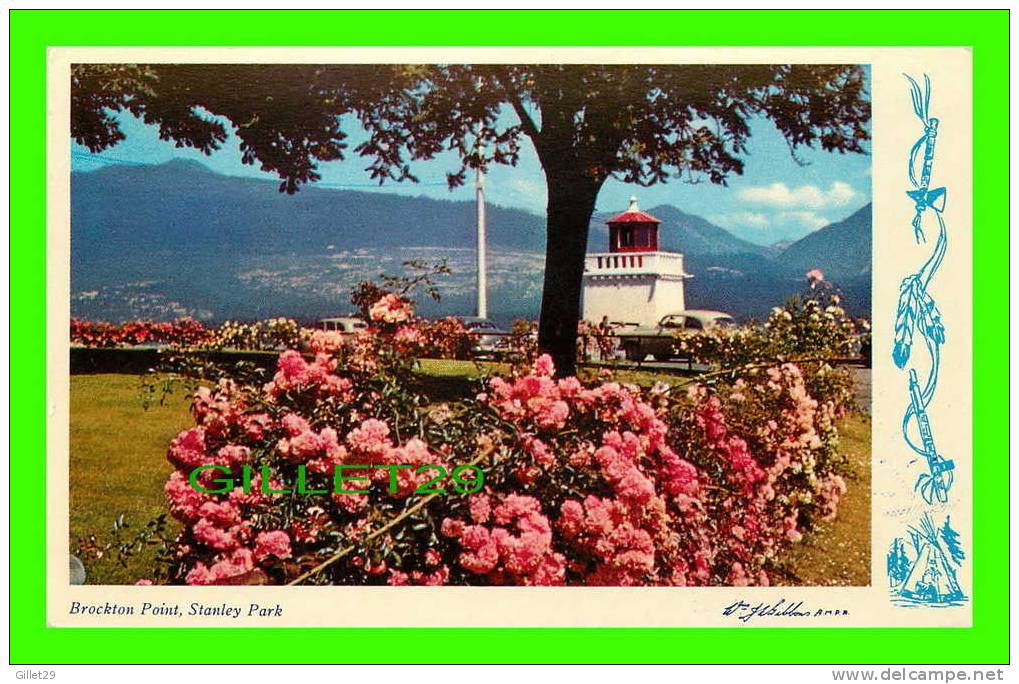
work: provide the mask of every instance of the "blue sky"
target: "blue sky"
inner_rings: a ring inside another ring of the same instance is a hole
[[[642,209],[669,203],[686,212],[699,215],[745,239],[761,244],[797,239],[833,221],[839,221],[871,201],[870,155],[835,155],[816,150],[801,149],[796,153],[803,166],[793,159],[782,136],[766,118],[751,121],[752,133],[743,176],[730,176],[728,188],[705,182],[693,184],[678,181],[642,188],[610,179],[601,190],[597,206],[599,211],[624,211],[631,195],[637,195]],[[105,159],[151,164],[178,158],[197,159],[213,170],[222,174],[273,179],[272,175],[241,163],[237,139],[231,136],[221,149],[208,157],[192,149],[175,147],[174,143],[159,140],[158,129],[124,113],[119,120],[128,139],[96,156],[72,142],[72,171],[91,171],[106,165]],[[444,199],[473,200],[473,183],[450,192],[444,180],[444,173],[459,167],[454,157],[450,153],[431,161],[412,163],[412,169],[422,183],[388,183],[380,188],[369,180],[364,159],[350,155],[343,161],[320,164],[321,185]],[[525,138],[517,167],[493,166],[485,183],[489,202],[544,214],[546,200],[544,175],[530,142]],[[345,126],[351,150],[364,138],[364,133]],[[515,124],[515,116],[507,113],[507,119]]]

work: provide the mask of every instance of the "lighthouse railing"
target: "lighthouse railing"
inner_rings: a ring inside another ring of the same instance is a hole
[[[683,267],[683,254],[652,252],[608,252],[587,255],[585,263],[585,272],[600,275],[611,275],[654,274],[669,276],[681,276],[685,275]]]

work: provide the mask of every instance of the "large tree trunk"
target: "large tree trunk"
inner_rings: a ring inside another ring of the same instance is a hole
[[[559,172],[545,168],[548,187],[546,260],[538,340],[540,350],[551,355],[559,377],[576,375],[576,345],[582,287],[582,280],[589,228],[601,182],[584,175]]]

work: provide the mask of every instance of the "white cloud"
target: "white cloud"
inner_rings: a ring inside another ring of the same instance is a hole
[[[796,188],[789,188],[785,183],[779,182],[764,186],[749,187],[739,191],[739,197],[746,202],[781,207],[812,209],[821,209],[846,205],[858,197],[858,193],[847,183],[840,181],[834,181],[828,190],[824,190],[815,185],[803,185]]]
[[[518,193],[528,195],[537,195],[543,197],[546,193],[546,188],[544,184],[533,180],[523,179],[513,179],[508,184],[511,190]]]
[[[490,181],[486,183],[486,197],[491,203],[507,206],[524,208],[532,212],[543,213],[547,204],[547,190],[544,183],[526,179],[515,178],[514,179]]]
[[[728,228],[766,228],[770,226],[770,221],[766,216],[760,213],[752,212],[735,212],[726,214],[712,215],[708,219],[717,225]]]
[[[811,230],[816,230],[829,224],[830,221],[819,215],[811,211],[791,211],[780,213],[777,218],[782,222],[795,222],[802,226]]]

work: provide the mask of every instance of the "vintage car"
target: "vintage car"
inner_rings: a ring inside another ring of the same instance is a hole
[[[344,317],[334,317],[319,319],[317,327],[322,330],[333,331],[337,331],[343,333],[354,333],[368,328],[368,324],[362,318],[351,316]]]
[[[486,356],[499,359],[505,351],[510,332],[500,328],[490,320],[476,317],[458,317],[472,337],[471,352],[473,356]]]
[[[664,315],[655,327],[628,327],[617,330],[615,334],[620,338],[620,345],[629,361],[643,361],[649,354],[661,362],[675,357],[674,340],[677,335],[698,332],[717,327],[736,325],[732,316],[724,312],[707,310],[686,310]]]

